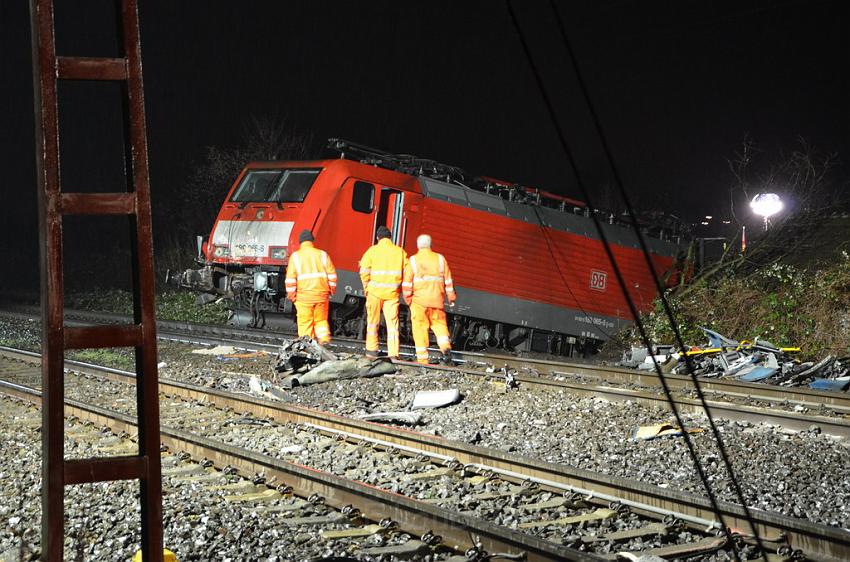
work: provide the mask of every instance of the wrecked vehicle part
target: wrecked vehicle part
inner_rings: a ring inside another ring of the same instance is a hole
[[[294,372],[308,369],[324,360],[330,352],[324,349],[310,338],[306,336],[298,339],[286,340],[285,339],[278,352],[278,358],[275,364],[274,368],[278,373]]]
[[[619,366],[654,372],[657,363],[663,374],[694,375],[704,378],[735,378],[741,382],[788,386],[798,386],[809,385],[813,390],[844,391],[850,389],[850,384],[845,385],[837,379],[848,374],[843,365],[849,358],[828,356],[818,361],[801,363],[792,356],[802,350],[798,347],[781,347],[770,341],[756,337],[752,340],[734,340],[708,328],[701,327],[709,341],[706,347],[692,346],[679,353],[671,353],[667,356],[649,354],[648,350],[640,347],[633,347],[624,353]],[[656,346],[652,351],[666,350],[666,346]],[[683,355],[689,358],[689,363],[680,360]],[[694,370],[689,370],[688,363],[692,366]]]
[[[291,375],[282,380],[282,385],[286,388],[322,383],[337,380],[359,378],[369,378],[397,372],[397,367],[389,362],[378,360],[370,360],[363,357],[333,361],[326,361],[305,373]]]
[[[717,332],[704,327],[699,327],[709,339],[709,348],[735,348],[739,346],[740,342],[733,340],[722,335]]]
[[[427,391],[420,391],[415,394],[413,400],[411,407],[412,410],[423,409],[438,408],[450,405],[460,401],[461,397],[458,389],[451,389],[449,390]]]
[[[741,381],[751,382],[755,382],[767,379],[774,375],[779,370],[774,367],[762,367],[755,367],[747,372],[747,373],[739,377]]]
[[[362,414],[356,417],[362,420],[367,421],[378,422],[401,423],[409,425],[418,425],[422,417],[422,412],[414,412],[398,411],[396,412],[380,412],[368,414]]]
[[[806,369],[802,370],[801,372],[793,373],[784,380],[780,380],[780,384],[790,385],[795,383],[804,381],[804,380],[817,374],[831,365],[836,359],[831,355],[829,355],[822,360]]]

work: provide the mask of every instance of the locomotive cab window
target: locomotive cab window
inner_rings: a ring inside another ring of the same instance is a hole
[[[321,170],[313,169],[279,169],[275,170],[250,170],[245,176],[231,198],[231,202],[265,202],[298,203],[303,202]]]
[[[375,187],[373,184],[361,181],[356,181],[353,187],[352,204],[353,210],[363,213],[371,213],[374,205],[374,195]]]

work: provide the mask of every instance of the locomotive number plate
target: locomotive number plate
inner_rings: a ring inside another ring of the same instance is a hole
[[[266,245],[262,244],[235,244],[233,253],[234,257],[265,257],[267,253]]]

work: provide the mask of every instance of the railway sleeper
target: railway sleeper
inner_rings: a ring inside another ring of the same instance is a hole
[[[672,545],[632,552],[624,551],[602,555],[603,559],[610,560],[622,560],[635,561],[653,556],[668,559],[687,557],[691,557],[708,554],[716,551],[726,546],[727,540],[725,536],[717,536],[715,537],[707,537],[694,542]]]
[[[349,518],[341,512],[332,512],[326,515],[316,516],[296,517],[286,518],[281,520],[281,524],[287,526],[315,526],[328,525],[342,523],[349,521]]]
[[[620,542],[642,537],[667,535],[673,531],[675,527],[662,523],[651,523],[642,527],[595,535],[581,535],[580,542],[586,544],[609,541],[614,542]]]
[[[556,519],[526,522],[518,524],[516,528],[523,529],[528,529],[541,528],[551,526],[561,526],[572,525],[594,521],[598,521],[615,518],[619,516],[619,512],[617,510],[605,508],[598,508],[591,512],[579,515],[564,517]]]
[[[374,556],[392,556],[400,558],[405,558],[420,555],[424,555],[432,551],[432,547],[428,544],[420,540],[413,539],[398,545],[376,546],[363,548],[362,552],[367,555]],[[470,562],[464,556],[463,562]],[[447,559],[452,561],[452,558]]]

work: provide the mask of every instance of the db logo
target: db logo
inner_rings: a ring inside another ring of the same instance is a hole
[[[603,271],[596,270],[592,270],[590,278],[590,289],[600,291],[605,291],[607,286],[607,273]]]

